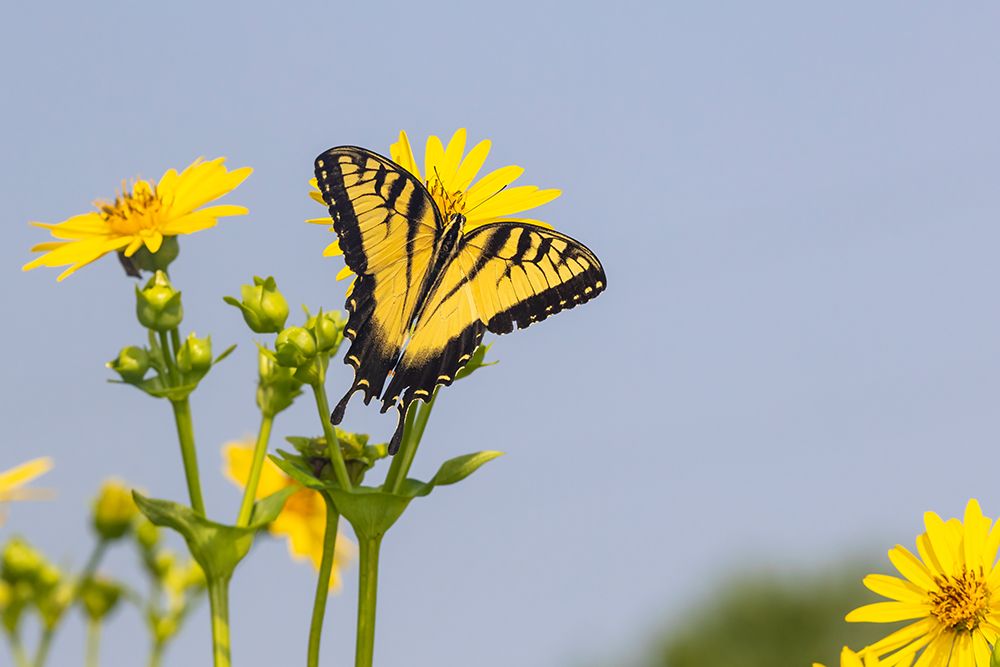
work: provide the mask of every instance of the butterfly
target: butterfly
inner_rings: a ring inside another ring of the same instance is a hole
[[[414,175],[390,159],[358,146],[339,146],[318,155],[314,167],[319,189],[329,210],[348,268],[358,275],[347,296],[348,322],[343,333],[352,342],[344,360],[356,370],[352,385],[331,414],[331,422],[339,425],[352,394],[362,390],[365,404],[380,397],[383,413],[395,405],[400,413],[388,450],[393,455],[400,447],[406,410],[414,400],[428,401],[438,385],[450,385],[478,347],[486,331],[502,335],[594,298],[606,288],[606,275],[597,257],[578,240],[527,221],[501,220],[464,232],[465,217],[457,212],[445,219],[427,188]]]

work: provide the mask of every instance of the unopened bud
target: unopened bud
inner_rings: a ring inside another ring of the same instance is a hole
[[[318,351],[334,355],[343,339],[343,331],[346,321],[339,312],[335,311],[325,313],[321,311],[318,315],[309,318],[305,326],[313,333],[316,340]]]
[[[304,365],[314,358],[317,353],[316,341],[309,331],[301,327],[290,327],[281,331],[275,342],[275,352],[277,363],[282,366],[290,368],[296,368]]]
[[[211,341],[210,337],[203,339],[198,338],[192,332],[181,346],[177,353],[177,366],[182,373],[202,376],[210,369],[212,362]]]
[[[276,282],[273,277],[266,278],[254,277],[254,285],[241,285],[241,302],[232,297],[224,297],[226,302],[240,309],[247,324],[251,330],[257,333],[276,333],[282,330],[289,313],[289,309],[286,301],[282,294],[277,290]]]
[[[128,532],[134,519],[138,514],[138,509],[133,499],[131,489],[116,480],[108,480],[102,487],[93,504],[93,525],[100,537],[106,540],[115,540],[120,538]]]
[[[182,322],[183,312],[181,301],[181,293],[174,290],[167,277],[163,271],[157,271],[142,290],[136,288],[137,308],[137,318],[142,325],[155,331],[162,332],[176,328]]]
[[[117,358],[107,363],[107,366],[119,374],[123,381],[132,384],[141,383],[150,366],[149,354],[145,349],[134,346],[129,346],[122,349]]]

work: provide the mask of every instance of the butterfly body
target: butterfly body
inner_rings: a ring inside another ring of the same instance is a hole
[[[344,361],[355,368],[355,380],[330,417],[338,424],[353,393],[363,390],[365,402],[381,397],[383,413],[395,405],[400,413],[390,445],[391,454],[399,447],[406,409],[413,400],[429,401],[437,385],[450,385],[480,343],[486,331],[504,335],[593,298],[605,288],[606,277],[598,259],[590,250],[570,237],[526,221],[500,220],[465,230],[465,216],[453,211],[445,218],[427,188],[417,178],[391,160],[360,147],[342,146],[325,151],[316,160],[317,183],[330,211],[346,262],[357,278],[347,297],[348,323],[344,333],[352,342]]]

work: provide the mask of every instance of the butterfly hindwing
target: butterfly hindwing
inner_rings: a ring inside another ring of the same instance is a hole
[[[321,193],[329,208],[347,266],[358,276],[347,299],[349,318],[344,334],[353,342],[345,358],[356,370],[352,386],[334,412],[334,422],[339,423],[348,399],[357,390],[364,390],[365,402],[381,395],[386,378],[398,360],[443,226],[440,213],[424,186],[408,172],[386,158],[362,148],[346,146],[329,149],[316,159],[315,172]]]
[[[430,293],[383,398],[383,412],[397,402],[402,416],[412,400],[428,400],[437,384],[450,385],[457,372],[468,360],[487,330],[497,334],[505,334],[591,299],[605,289],[606,277],[600,262],[590,250],[574,239],[546,228],[518,221],[502,221],[477,227],[462,238],[458,251]]]

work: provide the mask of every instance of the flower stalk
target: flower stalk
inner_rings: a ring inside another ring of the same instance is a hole
[[[201,516],[205,516],[205,510],[200,481],[189,400],[184,398],[171,401],[177,430],[188,491],[192,509]]]
[[[307,652],[307,667],[318,667],[319,661],[320,645],[327,602],[331,575],[334,559],[340,516],[330,499],[323,495],[326,506],[326,523],[325,527],[322,557],[319,571],[311,621]]]
[[[334,474],[339,485],[345,490],[350,491],[352,486],[333,425],[330,420],[330,410],[325,388],[325,372],[323,372],[323,360],[317,358],[316,363],[320,370],[317,379],[311,383],[331,462]]]
[[[254,450],[250,472],[244,492],[236,523],[237,527],[246,527],[249,523],[268,447],[274,416],[267,413],[262,413],[261,422]]]
[[[360,568],[355,667],[372,667],[373,662],[379,558],[382,535],[360,538]]]
[[[226,577],[208,577],[207,584],[212,624],[213,658],[214,667],[231,667],[230,650],[229,611],[228,607],[229,585],[230,578]]]

